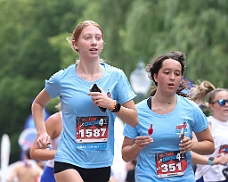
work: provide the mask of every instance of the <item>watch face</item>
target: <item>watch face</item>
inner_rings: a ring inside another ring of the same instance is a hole
[[[209,157],[209,160],[213,161],[214,159],[214,157]]]

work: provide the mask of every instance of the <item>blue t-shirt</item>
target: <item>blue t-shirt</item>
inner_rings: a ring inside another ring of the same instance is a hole
[[[143,101],[136,105],[138,113],[139,119],[139,124],[134,128],[126,124],[124,130],[124,136],[129,138],[134,139],[138,136],[148,136],[148,129],[151,123],[153,127],[153,133],[151,137],[153,138],[153,143],[150,144],[143,148],[138,156],[138,163],[135,170],[135,180],[139,182],[145,181],[162,182],[160,181],[173,182],[183,182],[183,180],[187,182],[191,182],[195,181],[193,172],[191,164],[191,153],[187,152],[185,157],[182,157],[179,152],[179,148],[180,140],[179,136],[184,129],[185,136],[192,138],[192,132],[198,133],[204,130],[208,127],[208,123],[207,119],[205,115],[197,105],[193,102],[181,96],[177,96],[177,103],[175,109],[171,112],[167,114],[158,114],[152,111],[147,104],[147,100],[143,100]]]
[[[101,78],[93,82],[86,81],[79,77],[76,72],[76,65],[74,64],[65,69],[54,74],[50,79],[46,81],[45,89],[52,98],[59,96],[60,98],[62,110],[63,130],[55,157],[55,161],[69,163],[84,168],[98,168],[110,166],[112,165],[114,150],[114,122],[116,117],[115,113],[111,112],[107,109],[106,112],[102,112],[99,108],[93,104],[91,98],[88,94],[93,84],[95,83],[113,99],[122,104],[130,100],[134,99],[135,95],[128,80],[123,71],[104,63],[100,63],[103,68],[103,73]]]

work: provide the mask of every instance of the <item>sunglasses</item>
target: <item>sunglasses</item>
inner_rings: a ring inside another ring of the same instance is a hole
[[[228,103],[228,100],[223,99],[219,99],[221,100],[218,100],[212,103],[213,104],[217,102],[219,102],[217,103],[221,106],[225,106],[226,103]]]

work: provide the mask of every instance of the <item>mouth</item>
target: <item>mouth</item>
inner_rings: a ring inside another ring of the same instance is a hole
[[[173,87],[174,87],[174,84],[173,83],[169,83],[168,86]]]
[[[98,49],[96,48],[92,48],[89,50],[93,52],[94,51],[98,51]]]

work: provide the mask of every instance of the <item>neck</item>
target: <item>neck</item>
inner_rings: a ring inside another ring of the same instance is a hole
[[[154,96],[159,103],[166,104],[171,104],[175,102],[176,98],[177,97],[171,98],[168,100],[161,99],[156,95]]]
[[[101,66],[99,62],[96,62],[86,63],[82,61],[79,61],[77,66],[76,68],[77,72],[79,72],[85,74],[91,75],[96,74],[96,73],[101,71]]]
[[[102,66],[99,64],[90,64],[92,65],[84,64],[79,62],[77,66],[76,67],[76,72],[78,76],[85,80],[89,81],[93,81],[97,80],[102,77]]]

